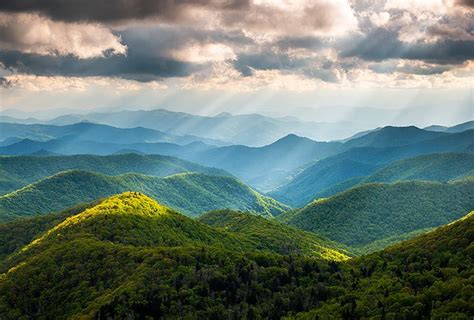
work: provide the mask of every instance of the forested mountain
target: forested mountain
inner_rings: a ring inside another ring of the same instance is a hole
[[[349,246],[360,247],[369,245],[373,242],[415,231],[419,229],[432,228],[454,221],[474,209],[474,177],[447,183],[414,181],[391,184],[372,183],[359,186],[329,198],[318,200],[301,209],[288,212],[278,217],[281,221],[304,230],[317,232],[335,241]]]
[[[294,170],[303,165],[316,160],[322,159],[340,152],[344,149],[344,144],[335,142],[319,142],[311,140],[307,138],[297,136],[292,134],[284,137],[269,145],[259,148],[243,146],[229,146],[211,149],[200,152],[188,158],[190,160],[208,166],[221,168],[237,176],[258,189],[263,191],[267,191],[285,182],[291,175]]]
[[[474,175],[474,153],[443,153],[441,154],[431,154],[405,159],[389,164],[363,180],[363,182],[393,182],[407,180],[447,181],[464,177]]]
[[[99,156],[87,155],[40,157],[33,156],[3,157],[0,156],[0,195],[8,193],[39,180],[63,171],[72,170],[82,170],[106,174],[107,175],[118,175],[126,173],[134,173],[162,177],[178,173],[191,172],[198,172],[211,175],[218,175],[229,176],[228,172],[218,169],[205,167],[197,164],[169,156],[153,155],[121,154],[123,155]]]
[[[340,319],[375,318],[396,319],[400,318],[413,319],[468,319],[474,316],[474,308],[472,302],[472,278],[474,267],[472,248],[474,241],[474,211],[456,222],[411,240],[403,242],[378,253],[357,259],[342,271],[350,279],[346,283],[346,287],[340,291],[338,295],[309,312],[299,314],[296,319]]]
[[[394,182],[414,180],[437,181],[444,182],[474,175],[474,153],[437,153],[400,160],[383,167],[367,177],[362,176],[346,180],[335,184],[315,194],[313,199],[329,197],[349,189],[355,186],[370,182]]]
[[[0,297],[0,316],[7,319],[20,315],[33,317],[55,315],[61,317],[82,316],[86,317],[113,312],[106,310],[114,307],[117,302],[140,287],[155,293],[155,288],[162,287],[156,293],[170,298],[163,306],[145,307],[144,314],[154,313],[155,315],[192,314],[206,317],[221,311],[215,307],[226,300],[212,298],[216,294],[220,297],[234,295],[235,299],[224,302],[236,306],[244,302],[237,291],[245,290],[255,297],[263,288],[244,288],[245,283],[251,281],[253,269],[258,266],[248,262],[254,261],[263,267],[259,272],[261,279],[276,276],[284,277],[283,269],[274,268],[279,264],[288,264],[287,259],[280,257],[275,264],[270,250],[259,251],[252,240],[213,228],[178,214],[138,193],[125,193],[105,200],[59,223],[23,249],[3,261],[0,270],[11,270],[0,279],[0,290],[6,293]],[[177,299],[184,299],[186,307],[182,310],[176,305]],[[229,281],[237,285],[232,293],[225,285]],[[290,292],[290,286],[283,282],[281,291]],[[43,300],[47,301],[42,308],[31,307]],[[40,296],[32,297],[38,288],[42,288]],[[187,294],[183,290],[189,286],[198,290],[189,290]],[[268,293],[260,297],[270,302]],[[72,269],[58,267],[64,264],[70,265]],[[19,290],[22,296],[10,295]],[[42,281],[51,277],[59,281]],[[198,299],[193,302],[187,300],[194,296]],[[77,281],[82,282],[81,286],[73,285]],[[74,296],[74,299],[64,299],[65,296]],[[276,265],[264,267],[268,262]],[[155,279],[156,271],[162,275]],[[25,281],[29,282],[28,288],[24,287]],[[151,299],[159,298],[152,293]],[[194,285],[186,282],[197,281]],[[314,262],[314,267],[318,267],[318,262]],[[237,282],[242,277],[244,283]]]
[[[265,191],[272,189],[288,180],[295,169],[307,163],[333,155],[343,150],[343,144],[336,142],[319,142],[294,135],[289,135],[269,145],[257,148],[240,145],[217,147],[199,142],[182,145],[162,142],[156,143],[128,143],[119,139],[117,143],[105,142],[106,138],[92,141],[78,140],[76,136],[67,136],[52,140],[41,142],[28,139],[19,141],[7,146],[0,147],[0,154],[15,155],[28,155],[32,153],[47,152],[69,155],[82,154],[90,154],[107,155],[128,152],[151,154],[157,154],[175,156],[208,166],[218,167],[227,170],[258,189]]]
[[[109,198],[57,223],[30,243],[1,262],[0,269],[4,273],[0,279],[0,317],[6,320],[20,317],[91,318],[158,317],[171,318],[205,318],[226,319],[230,318],[277,319],[286,316],[302,318],[393,318],[397,316],[427,318],[468,318],[474,315],[470,285],[473,267],[471,249],[473,240],[474,215],[425,235],[375,254],[341,263],[331,262],[300,255],[281,255],[268,249],[258,250],[253,240],[233,232],[238,226],[239,217],[232,213],[230,231],[211,227],[178,214],[138,193],[127,193]],[[222,225],[221,219],[214,216],[211,221]]]
[[[0,221],[11,220],[19,217],[58,211],[77,204],[94,200],[94,199],[132,190],[145,193],[166,205],[190,215],[195,215],[207,211],[224,208],[249,211],[271,217],[279,214],[288,209],[286,206],[268,197],[263,196],[234,178],[221,176],[213,176],[197,173],[182,173],[161,178],[141,175],[136,173],[117,176],[108,176],[101,174],[84,171],[73,170],[59,173],[0,197]]]
[[[352,148],[345,152],[323,159],[308,167],[297,175],[288,183],[272,191],[270,195],[279,200],[296,207],[304,205],[316,198],[318,194],[325,190],[345,181],[354,178],[361,178],[370,175],[379,169],[395,161],[426,154],[452,152],[460,152],[469,151],[469,147],[474,139],[474,130],[469,130],[459,133],[443,135],[436,138],[405,146],[384,148],[368,147]],[[359,180],[351,180],[357,183]]]
[[[230,232],[238,236],[243,236],[255,243],[256,248],[264,250],[270,250],[282,254],[299,253],[305,255],[313,256],[336,261],[348,259],[344,254],[344,250],[340,249],[337,251],[332,249],[340,247],[339,245],[315,233],[303,231],[280,223],[274,220],[270,220],[247,212],[239,212],[225,209],[227,210],[218,210],[209,212],[198,217],[199,221],[216,228]]]
[[[38,124],[0,123],[0,141],[11,138],[29,139],[42,142],[66,137],[71,141],[90,141],[102,143],[116,143],[125,144],[165,142],[174,143],[182,145],[194,142],[203,142],[215,145],[223,145],[223,141],[202,138],[194,136],[179,136],[151,129],[141,127],[127,128],[119,128],[107,125],[84,122],[61,126]]]
[[[345,142],[346,147],[352,148],[353,147],[378,147],[382,148],[387,147],[397,147],[416,143],[436,138],[445,134],[438,132],[436,132],[420,129],[414,126],[404,127],[398,127],[388,126],[377,130],[373,131]]]

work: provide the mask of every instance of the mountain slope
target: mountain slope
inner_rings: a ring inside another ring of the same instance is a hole
[[[127,193],[111,197],[59,223],[19,251],[0,263],[0,290],[0,318],[5,319],[23,317],[87,318],[106,317],[123,318],[126,314],[130,317],[180,317],[219,318],[231,316],[249,317],[256,312],[263,317],[281,317],[292,307],[287,305],[277,309],[273,307],[273,292],[292,300],[300,294],[291,280],[293,268],[301,269],[302,280],[320,274],[322,279],[329,276],[327,264],[321,260],[305,261],[303,257],[290,258],[277,255],[270,250],[257,250],[253,241],[209,226],[181,215],[140,194]],[[325,290],[324,284],[320,284],[319,289]]]
[[[219,176],[212,176],[196,173],[186,173],[173,175],[163,178],[153,177],[136,174],[128,174],[120,176],[110,176],[84,171],[75,171],[62,172],[0,197],[0,220],[8,220],[24,216],[47,213],[53,211],[57,211],[84,202],[126,191],[139,191],[147,194],[164,204],[190,215],[194,215],[211,210],[225,208],[249,211],[268,216],[277,215],[288,208],[269,197],[263,196],[234,178]]]
[[[400,235],[420,229],[436,227],[453,221],[474,209],[474,178],[470,178],[448,183],[422,182],[416,181],[391,184],[384,184],[376,183],[359,186],[332,197],[316,201],[299,210],[292,211],[278,217],[286,223],[304,230],[313,231],[343,244],[356,247],[364,246],[378,240]]]
[[[396,319],[400,318],[415,319],[468,319],[474,317],[474,308],[472,302],[472,278],[474,267],[473,251],[474,235],[474,211],[459,220],[408,241],[403,242],[378,253],[356,259],[346,270],[345,276],[351,278],[345,290],[341,290],[338,296],[326,302],[319,308],[297,315],[297,319],[345,319],[362,318],[368,319],[377,318]]]
[[[370,175],[366,177],[356,177],[337,183],[313,195],[315,199],[329,197],[358,185],[371,182],[394,182],[415,180],[434,181],[444,182],[474,175],[474,154],[470,153],[438,153],[400,160],[383,167]],[[312,187],[317,186],[317,182],[313,182]]]
[[[259,251],[244,237],[238,237],[232,232],[214,228],[180,215],[139,194],[127,193],[109,198],[57,224],[21,250],[0,263],[0,300],[0,315],[1,319],[34,318],[200,318],[207,319],[252,318],[278,319],[284,317],[308,319],[398,318],[470,319],[474,314],[472,303],[472,273],[473,267],[472,244],[474,240],[474,213],[454,223],[384,251],[343,263],[328,262],[299,255],[282,256],[270,251]]]
[[[330,260],[346,260],[348,257],[340,253],[344,250],[337,251],[333,249],[338,245],[314,233],[306,232],[300,230],[280,223],[274,220],[269,220],[262,217],[246,213],[229,210],[218,210],[209,212],[200,216],[198,219],[201,222],[216,228],[242,236],[255,242],[257,248],[269,250],[283,254],[298,252],[305,255],[320,257]]]
[[[316,198],[319,193],[344,181],[353,178],[361,177],[370,175],[379,169],[389,164],[399,160],[426,154],[453,152],[464,152],[471,145],[474,138],[474,130],[468,130],[460,133],[446,134],[434,139],[427,140],[417,143],[399,147],[381,148],[367,147],[353,148],[333,156],[323,159],[308,167],[297,175],[288,183],[279,187],[270,193],[271,196],[290,205],[297,206],[302,206]],[[330,167],[330,175],[323,175]]]
[[[425,130],[413,126],[405,127],[396,127],[388,126],[380,129],[349,140],[345,143],[346,147],[352,148],[355,147],[377,147],[381,148],[388,147],[397,147],[417,143],[446,135],[443,133]]]
[[[195,142],[184,145],[179,145],[175,143],[161,142],[133,142],[134,133],[130,139],[123,132],[107,132],[105,139],[95,130],[91,130],[91,134],[87,131],[83,136],[90,140],[84,140],[75,135],[65,136],[46,141],[36,141],[29,139],[24,139],[5,146],[0,146],[0,154],[7,155],[28,155],[40,152],[47,152],[68,155],[84,154],[107,155],[124,153],[124,151],[146,154],[156,154],[174,156],[208,166],[216,167],[227,170],[241,179],[259,189],[264,190],[272,189],[286,180],[291,172],[302,165],[340,152],[344,147],[342,143],[332,142],[319,142],[294,135],[287,136],[269,145],[257,148],[240,145],[221,147],[216,147],[200,142]],[[123,129],[124,130],[138,130],[143,128]],[[109,134],[111,139],[106,138]]]
[[[293,171],[304,164],[330,156],[343,150],[343,144],[334,142],[319,142],[311,140],[307,138],[297,136],[292,134],[284,137],[269,145],[257,148],[244,146],[230,146],[211,149],[200,152],[187,158],[192,161],[209,166],[221,168],[237,176],[248,183],[263,191],[267,191],[277,186],[286,180]]]
[[[384,167],[362,181],[364,182],[393,182],[405,180],[447,181],[471,175],[474,175],[474,154],[470,153],[446,153],[442,154],[433,154],[410,158],[398,161]]]
[[[222,170],[206,167],[176,158],[167,156],[153,155],[122,154],[124,155],[101,156],[83,155],[67,156],[37,157],[29,156],[7,157],[0,157],[0,195],[8,193],[27,185],[28,184],[55,174],[64,171],[73,169],[91,171],[108,175],[118,175],[131,172],[142,174],[162,177],[178,173],[189,172],[198,172],[213,175],[230,175]]]

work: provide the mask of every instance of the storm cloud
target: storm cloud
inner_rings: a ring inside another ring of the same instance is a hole
[[[384,2],[368,0],[313,0],[278,1],[264,0],[126,0],[117,1],[59,0],[0,0],[0,67],[7,71],[3,83],[7,83],[9,74],[74,77],[99,77],[116,78],[143,82],[192,77],[202,82],[212,77],[231,82],[237,77],[248,80],[264,72],[321,80],[331,84],[338,84],[348,80],[355,83],[362,77],[386,75],[410,75],[436,77],[456,69],[457,74],[471,73],[469,61],[474,60],[474,14],[472,0],[432,3],[421,1],[412,6],[403,1],[389,0]],[[226,74],[215,75],[216,70],[225,70]]]
[[[22,13],[26,12],[33,13],[39,13],[57,20],[72,22],[104,22],[108,23],[129,20],[137,20],[155,17],[159,17],[166,20],[174,20],[180,17],[183,11],[191,7],[202,7],[215,10],[232,10],[244,8],[249,6],[248,0],[144,0],[99,1],[79,0],[66,1],[58,0],[26,0],[22,1],[10,0],[4,0],[0,2],[0,11],[9,12]]]
[[[372,31],[358,40],[340,43],[341,47],[340,57],[356,57],[370,61],[380,61],[388,59],[397,59],[420,60],[434,63],[445,64],[460,64],[468,60],[474,59],[474,41],[466,41],[445,39],[431,43],[422,42],[412,43],[403,42],[399,40],[397,33],[381,28]]]

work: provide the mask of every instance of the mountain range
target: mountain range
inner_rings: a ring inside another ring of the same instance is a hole
[[[2,247],[2,254],[7,256],[0,264],[0,272],[5,272],[0,279],[0,317],[7,319],[23,316],[48,318],[59,314],[65,318],[181,317],[216,318],[278,318],[290,316],[302,319],[327,318],[369,318],[384,315],[390,319],[398,315],[443,318],[455,315],[459,318],[472,316],[470,281],[473,260],[470,248],[473,241],[474,215],[470,214],[453,223],[380,252],[345,262],[346,256],[336,248],[328,246],[326,240],[295,231],[288,235],[288,229],[259,218],[250,218],[250,224],[267,235],[262,243],[255,241],[255,231],[240,232],[241,228],[247,230],[248,220],[239,213],[225,211],[210,213],[200,218],[210,225],[186,217],[137,192],[128,192],[58,214],[29,219],[22,225],[19,220],[0,226],[0,237],[10,245]],[[292,243],[296,238],[302,246],[297,248]],[[288,255],[288,249],[302,254]],[[297,237],[308,237],[307,243]],[[305,245],[315,250],[308,252]],[[280,247],[282,241],[289,246]]]
[[[312,139],[323,141],[341,139],[345,138],[363,129],[360,124],[352,123],[305,122],[292,117],[274,118],[256,114],[233,115],[229,113],[222,113],[216,116],[202,116],[162,109],[154,110],[127,110],[103,113],[97,112],[85,114],[68,114],[45,121],[32,119],[24,120],[7,117],[0,118],[3,122],[30,123],[37,123],[62,126],[75,124],[79,122],[88,122],[108,125],[123,128],[130,128],[141,127],[158,130],[174,135],[185,136],[189,135],[224,141],[233,144],[240,144],[252,146],[261,146],[269,144],[282,137],[292,133],[302,136],[306,136]]]
[[[359,145],[365,138],[364,146],[368,143],[375,143],[377,147],[367,146],[350,148],[346,151],[326,158],[307,166],[291,180],[272,191],[270,195],[281,201],[293,206],[302,206],[316,198],[319,194],[324,193],[328,194],[327,189],[337,187],[336,190],[341,191],[348,187],[358,184],[361,180],[387,165],[396,161],[426,154],[453,152],[470,153],[474,138],[474,130],[469,130],[458,133],[448,134],[442,134],[434,138],[421,130],[413,130],[409,128],[398,128],[398,130],[389,127],[368,134],[357,139]],[[408,130],[415,133],[413,139],[416,143],[399,146],[396,138],[387,144],[381,143],[386,139],[385,130],[389,131],[391,137],[397,132]],[[420,141],[417,136],[420,131],[428,139]],[[350,144],[351,140],[344,144]]]

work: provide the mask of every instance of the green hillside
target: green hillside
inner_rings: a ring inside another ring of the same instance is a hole
[[[436,227],[453,221],[474,209],[474,178],[447,183],[413,181],[392,184],[372,183],[356,187],[332,197],[318,200],[299,210],[295,210],[282,215],[279,218],[286,223],[305,230],[317,232],[335,241],[354,247],[365,246],[377,241],[411,232],[420,229]]]
[[[238,235],[243,236],[247,239],[251,239],[259,249],[270,250],[278,253],[285,254],[293,253],[297,252],[306,255],[310,255],[332,260],[346,260],[348,257],[340,253],[344,250],[334,250],[338,245],[314,233],[306,232],[280,223],[274,220],[269,220],[260,216],[229,210],[219,210],[207,213],[199,217],[198,220],[213,227]]]
[[[0,223],[0,260],[1,262],[4,258],[28,244],[34,239],[40,235],[71,216],[79,213],[99,203],[99,200],[92,202],[78,205],[59,212],[37,216],[21,218],[11,221]]]
[[[473,316],[472,295],[474,224],[474,213],[462,220],[381,252],[346,262],[338,263],[295,254],[283,255],[256,249],[252,231],[245,235],[237,235],[240,219],[245,227],[250,227],[241,214],[229,212],[208,214],[202,219],[221,227],[215,228],[181,215],[138,193],[125,193],[105,200],[56,224],[20,250],[0,263],[0,312],[1,319],[36,318],[76,319],[123,318],[275,319],[285,317],[311,319],[403,318],[468,319]]]
[[[155,155],[121,154],[122,155],[102,156],[85,155],[63,156],[44,156],[40,157],[28,156],[0,156],[0,195],[8,193],[39,180],[63,171],[70,170],[83,170],[111,175],[118,175],[132,172],[142,174],[162,177],[178,173],[189,172],[199,172],[212,175],[230,175],[223,170],[206,167],[176,158],[167,156]]]
[[[474,211],[463,219],[416,238],[391,247],[381,252],[357,259],[347,266],[345,276],[349,276],[346,287],[340,291],[338,296],[323,303],[321,308],[315,309],[310,312],[298,314],[297,319],[367,319],[469,319],[474,316],[473,291],[474,259],[473,251],[474,235]]]
[[[163,178],[146,176],[137,174],[129,174],[112,177],[91,172],[74,170],[62,172],[0,197],[0,222],[24,216],[47,213],[53,211],[58,211],[77,204],[131,190],[145,193],[166,205],[190,215],[195,215],[207,211],[225,208],[250,211],[270,217],[279,214],[287,209],[287,207],[268,197],[263,196],[234,178],[221,176],[211,176],[198,173],[186,173],[173,175]]]
[[[243,294],[249,296],[248,304],[261,304],[252,297],[258,296],[267,303],[264,310],[258,312],[282,314],[282,310],[271,311],[272,294],[269,290],[273,285],[279,291],[292,295],[293,284],[288,281],[287,268],[293,263],[291,259],[275,255],[269,250],[260,251],[255,242],[241,235],[214,228],[179,214],[138,193],[130,192],[108,198],[95,205],[67,218],[0,263],[0,289],[4,294],[0,298],[0,318],[5,319],[24,317],[87,318],[105,316],[112,312],[119,318],[136,311],[125,310],[129,307],[145,315],[151,312],[156,316],[163,315],[175,317],[195,315],[206,318],[221,312],[218,304],[229,304],[239,308],[245,306],[245,301],[238,302]],[[326,264],[321,260],[311,260],[305,272],[326,272]],[[262,287],[248,286],[257,274]],[[114,310],[118,303],[124,306],[124,311]],[[234,290],[226,287],[232,283],[236,284]],[[148,301],[138,297],[142,294],[146,294]],[[156,305],[156,299],[166,299]],[[255,312],[249,309],[240,312]],[[146,288],[146,292],[138,288]],[[140,299],[135,301],[133,296]]]
[[[394,182],[415,180],[436,181],[444,182],[474,175],[474,154],[470,153],[438,153],[400,160],[383,167],[367,177],[362,177],[352,178],[336,184],[315,194],[313,199],[328,197],[349,189],[357,185],[372,182]]]
[[[433,154],[400,160],[384,167],[362,181],[365,182],[394,182],[406,180],[448,181],[460,178],[467,176],[474,175],[474,154],[470,153],[443,153],[439,154]]]

